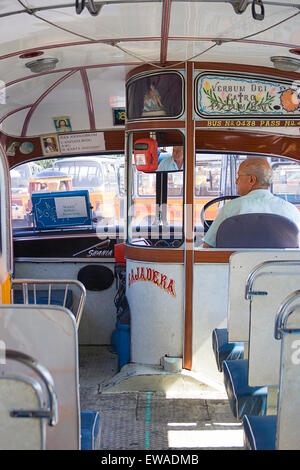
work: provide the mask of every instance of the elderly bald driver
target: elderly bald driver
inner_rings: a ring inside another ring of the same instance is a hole
[[[216,247],[216,235],[219,227],[222,222],[229,217],[241,214],[256,213],[270,213],[285,216],[291,220],[299,226],[300,220],[300,215],[298,209],[292,204],[272,194],[269,189],[272,179],[272,170],[268,162],[263,158],[256,157],[247,159],[240,164],[236,181],[237,188],[237,192],[241,197],[230,201],[223,206],[212,224],[203,239],[203,248],[210,248]]]

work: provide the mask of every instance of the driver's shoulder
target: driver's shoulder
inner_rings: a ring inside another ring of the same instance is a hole
[[[225,213],[229,215],[236,215],[235,211],[240,209],[243,205],[245,202],[245,196],[241,196],[227,202],[223,207]]]

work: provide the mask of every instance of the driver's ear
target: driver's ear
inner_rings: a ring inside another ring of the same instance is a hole
[[[250,175],[250,183],[253,187],[257,182],[257,177],[254,175]]]

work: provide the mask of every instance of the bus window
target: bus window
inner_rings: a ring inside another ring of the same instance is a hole
[[[296,162],[289,162],[289,163],[281,161],[273,164],[273,173],[272,192],[278,196],[281,197],[290,202],[300,206],[300,164]]]
[[[110,189],[113,190],[117,191],[118,186],[117,177],[117,169],[116,165],[111,164],[107,164],[107,171],[109,186],[110,184]]]
[[[150,220],[153,222],[157,216],[156,211],[157,210],[156,203],[157,178],[161,178],[155,173],[145,173],[137,170],[133,166],[134,180],[133,211],[136,220],[144,224]],[[183,206],[183,171],[179,172],[165,172],[167,197],[166,204],[166,223],[172,225],[182,226],[183,214],[182,208]]]
[[[224,190],[224,184],[220,184],[224,179],[223,175],[225,171],[223,167],[226,167],[226,155],[210,154],[203,154],[197,153],[195,160],[195,202],[194,206],[195,216],[195,224],[198,228],[202,226],[201,217],[201,212],[204,205],[213,199],[220,196]],[[218,208],[216,204],[210,208],[209,208],[206,215],[210,219],[215,218]]]
[[[120,155],[110,157],[104,156],[90,157],[74,157],[59,159],[43,160],[30,164],[23,164],[11,170],[13,227],[32,227],[31,206],[31,193],[36,192],[45,192],[79,190],[88,189],[94,222],[103,225],[120,225],[123,221],[123,197],[121,185],[124,193],[124,172],[118,172],[120,165],[124,163],[124,158]]]
[[[32,172],[29,164],[25,163],[18,166],[10,171],[11,186],[12,210],[12,218],[13,226],[21,226],[26,224],[27,207],[29,199],[29,194],[28,190],[29,180],[32,174]]]
[[[123,163],[123,157],[119,155],[111,156],[100,155],[91,157],[73,157],[56,160],[55,166],[61,170],[72,176],[73,190],[80,189],[88,189],[90,196],[90,201],[92,208],[94,222],[105,225],[117,225],[121,224],[120,195],[118,188],[118,176],[117,171],[121,163]]]
[[[220,207],[229,201],[219,202],[208,207],[205,211],[205,218],[203,215],[203,208],[209,201],[221,196],[232,196],[237,195],[235,182],[239,166],[246,158],[252,158],[252,155],[227,154],[196,154],[195,182],[195,224],[197,228],[203,229],[203,219],[210,221],[214,220]],[[281,197],[294,204],[300,209],[300,163],[288,159],[265,156],[273,170],[273,182],[270,189],[275,195]]]
[[[184,168],[179,170],[172,167],[169,169],[165,168],[146,172],[137,170],[134,158],[133,158],[128,170],[132,176],[128,196],[128,237],[129,241],[142,238],[146,239],[149,245],[160,247],[177,247],[183,242],[183,221],[184,181]],[[179,145],[172,147],[168,147],[168,152],[162,151],[164,157],[163,162],[169,158],[173,158],[175,154],[173,150],[179,146],[182,150],[182,154],[184,154],[183,141]],[[178,134],[178,143],[182,137]]]
[[[182,172],[178,172],[176,173],[169,173],[168,176],[168,192],[169,196],[178,197],[183,195],[183,174]]]
[[[209,159],[209,155],[206,159],[201,155],[197,154],[196,156],[195,195],[198,196],[205,196],[218,197],[220,194],[220,188],[221,168],[222,158],[221,156]]]
[[[149,173],[137,172],[137,195],[140,196],[150,196],[155,197],[155,190],[156,178],[154,173]]]

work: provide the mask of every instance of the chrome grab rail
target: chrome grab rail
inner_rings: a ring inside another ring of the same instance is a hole
[[[247,300],[251,300],[252,295],[267,295],[267,293],[263,292],[258,292],[252,291],[252,287],[256,276],[259,271],[263,268],[269,265],[269,266],[284,265],[291,266],[295,266],[299,265],[300,267],[300,260],[269,260],[271,261],[266,261],[259,264],[254,268],[253,269],[248,276],[246,283],[245,292],[245,299]]]
[[[37,294],[38,290],[36,288],[37,285],[48,285],[48,305],[51,305],[51,294],[53,285],[65,285],[64,289],[65,289],[63,302],[62,306],[66,307],[67,296],[69,288],[72,286],[76,286],[80,290],[80,295],[78,304],[77,309],[73,312],[75,317],[77,328],[79,327],[80,322],[85,302],[86,296],[86,290],[84,286],[80,281],[76,280],[70,280],[36,279],[12,279],[11,284],[12,303],[14,299],[14,290],[16,286],[21,285],[23,294],[23,300],[24,304],[29,304],[29,291],[28,287],[31,286],[33,287],[33,302],[36,306],[37,302]]]
[[[300,307],[300,305],[298,304],[289,309],[290,305],[300,296],[300,290],[293,291],[288,297],[286,297],[279,307],[276,314],[275,323],[274,333],[275,339],[282,339],[282,335],[287,333],[291,334],[296,333],[300,334],[300,328],[287,328],[286,324],[289,316],[298,308]]]
[[[28,355],[18,351],[7,349],[5,352],[6,359],[8,359],[20,362],[24,364],[33,370],[42,380],[45,385],[47,391],[48,399],[48,409],[32,410],[27,410],[23,409],[19,410],[13,410],[9,413],[12,417],[16,417],[43,418],[47,418],[50,426],[55,426],[58,422],[59,417],[58,414],[58,403],[56,391],[53,379],[48,369],[41,364],[36,361],[35,359]]]

